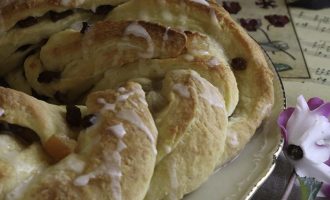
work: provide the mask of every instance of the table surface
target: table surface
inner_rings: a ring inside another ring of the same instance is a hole
[[[326,8],[319,10],[309,10],[304,8],[288,7],[285,0],[235,0],[240,4],[241,8],[237,13],[231,13],[233,17],[240,23],[240,19],[247,20],[253,19],[259,22],[259,26],[253,31],[249,31],[250,35],[264,48],[271,58],[282,78],[287,99],[287,106],[294,106],[296,103],[296,98],[302,94],[307,99],[317,96],[326,100],[330,101],[330,8]],[[285,191],[288,181],[293,169],[282,153],[273,172],[263,185],[252,198],[254,200],[277,200],[281,198]],[[275,15],[282,16],[286,16],[290,19],[288,24],[282,24],[284,27],[274,27],[265,17]],[[288,199],[293,200],[300,199],[300,190],[297,182],[296,182]],[[317,198],[321,200],[326,198]]]

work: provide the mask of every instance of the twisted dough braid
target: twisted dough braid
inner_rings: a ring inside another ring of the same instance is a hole
[[[273,104],[272,76],[261,50],[215,1],[191,0],[121,0],[71,0],[25,0],[0,4],[2,14],[0,44],[3,49],[0,53],[0,74],[4,76],[3,84],[14,89],[0,88],[0,119],[3,123],[0,144],[13,149],[0,154],[0,199],[179,199],[199,187],[213,173],[214,169],[235,157],[251,138]],[[16,167],[14,162],[9,161],[8,155],[14,155],[13,160],[27,161],[23,171]],[[11,41],[14,37],[18,38],[13,45]],[[12,10],[22,11],[13,15]]]

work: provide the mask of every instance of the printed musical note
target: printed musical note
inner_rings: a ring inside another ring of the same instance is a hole
[[[295,8],[290,10],[293,18],[294,25],[296,29],[300,42],[302,51],[306,60],[308,64],[308,68],[311,75],[312,80],[322,84],[330,85],[330,17],[329,13],[330,9],[324,9],[317,12],[299,8]]]

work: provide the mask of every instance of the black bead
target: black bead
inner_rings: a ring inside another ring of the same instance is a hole
[[[287,148],[286,151],[287,149],[287,154],[289,157],[290,158],[293,160],[298,160],[302,159],[304,154],[302,149],[301,147],[296,145],[290,144],[290,146],[289,144]]]

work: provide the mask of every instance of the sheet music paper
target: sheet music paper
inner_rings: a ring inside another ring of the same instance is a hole
[[[322,84],[330,85],[330,9],[314,10],[309,10],[297,8],[291,8],[290,10],[297,32],[309,70],[310,71],[312,80]]]
[[[294,28],[285,0],[247,0],[225,1],[218,0],[237,22],[243,26],[247,31],[260,45],[267,53],[270,57],[279,73],[282,78],[288,78],[309,79],[310,75],[301,50],[297,36],[295,32]]]

